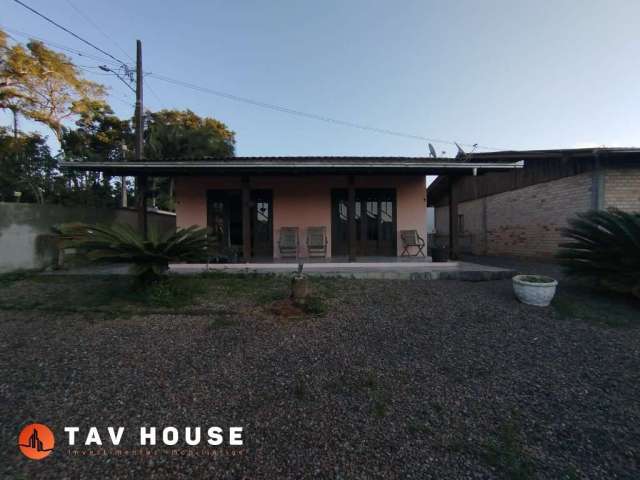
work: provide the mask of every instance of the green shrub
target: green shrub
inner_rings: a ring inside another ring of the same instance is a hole
[[[568,221],[569,226],[562,230],[562,235],[570,240],[561,244],[557,257],[569,276],[593,281],[599,285],[612,290],[632,294],[640,299],[640,213],[628,213],[617,210],[601,211],[592,210],[578,215]]]
[[[107,263],[123,263],[132,264],[132,273],[145,282],[156,280],[166,273],[170,262],[198,261],[210,245],[210,241],[206,234],[206,229],[194,226],[160,235],[154,229],[150,229],[147,240],[131,226],[126,224],[115,224],[111,226],[75,223],[63,225],[57,228],[58,233],[67,239],[64,247],[76,248],[84,252],[87,258],[92,262]]]

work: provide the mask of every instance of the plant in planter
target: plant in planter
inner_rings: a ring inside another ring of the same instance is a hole
[[[557,257],[569,276],[590,281],[602,287],[618,292],[631,294],[640,299],[640,213],[631,213],[613,209],[606,211],[594,210],[579,214],[568,221],[569,226],[561,231],[569,241],[561,243]]]
[[[517,298],[523,303],[536,306],[548,306],[552,300],[555,294],[558,282],[554,278],[538,275],[518,275],[512,278],[514,292]]]
[[[65,239],[65,247],[75,248],[84,253],[89,261],[99,263],[126,263],[132,265],[131,272],[143,282],[148,283],[155,281],[168,271],[169,262],[198,261],[210,245],[206,233],[206,229],[194,226],[161,235],[154,229],[150,229],[147,240],[135,229],[127,224],[115,224],[111,226],[74,223],[59,226],[55,229]]]

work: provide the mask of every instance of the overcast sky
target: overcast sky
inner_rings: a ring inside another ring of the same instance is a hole
[[[639,0],[490,1],[342,1],[155,1],[23,0],[125,62],[135,55],[135,39],[143,40],[145,70],[212,89],[323,116],[419,136],[503,149],[551,148],[600,145],[623,146],[640,145],[640,69]],[[238,155],[426,155],[426,141],[379,134],[302,118],[176,86],[147,76],[146,107],[188,109],[221,120],[237,133]],[[0,23],[17,39],[24,40],[17,30],[98,56],[104,56],[10,0],[2,0]],[[102,61],[72,55],[73,60],[87,69],[86,76],[111,85],[111,103],[117,115],[132,115],[133,94],[121,83],[96,68]],[[456,152],[450,144],[434,142],[438,151]],[[2,113],[0,121],[8,126],[10,118]]]

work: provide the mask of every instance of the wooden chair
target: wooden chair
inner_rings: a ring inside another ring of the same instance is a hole
[[[425,243],[424,239],[420,236],[417,230],[403,230],[399,232],[403,243],[404,248],[400,256],[414,256],[422,255],[422,257],[425,257],[424,251]],[[413,255],[408,252],[411,247],[417,248],[417,252]]]
[[[326,227],[323,226],[319,227],[308,227],[307,229],[306,244],[309,257],[326,257],[327,252],[328,240],[326,232]]]
[[[280,257],[282,258],[289,257],[298,258],[298,227],[282,227],[280,230],[278,246],[279,246]]]

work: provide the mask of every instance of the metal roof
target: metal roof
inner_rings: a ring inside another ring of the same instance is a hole
[[[256,173],[393,173],[445,174],[454,170],[460,173],[470,173],[476,170],[496,170],[522,168],[524,162],[499,160],[495,161],[473,161],[467,158],[396,157],[308,156],[310,157],[291,156],[287,157],[245,157],[182,159],[165,159],[161,161],[126,162],[99,162],[65,161],[60,163],[61,167],[77,170],[102,171],[117,174],[145,174],[166,175]]]

